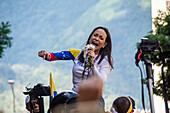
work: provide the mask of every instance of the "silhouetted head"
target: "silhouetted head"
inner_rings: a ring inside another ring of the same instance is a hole
[[[112,109],[113,107],[115,111],[119,113],[133,113],[133,111],[135,108],[135,101],[129,96],[121,96],[123,97],[119,97],[115,100],[114,101],[112,107]]]
[[[50,104],[50,108],[48,109],[50,109],[50,113],[52,112],[53,113],[59,113],[67,111],[66,110],[66,104],[68,100],[76,96],[77,96],[77,94],[72,92],[63,92],[59,94],[53,98]]]

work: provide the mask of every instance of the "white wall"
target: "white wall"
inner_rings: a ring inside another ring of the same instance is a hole
[[[151,13],[153,19],[154,18],[156,17],[158,13],[157,14],[158,10],[166,11],[166,0],[151,0],[151,11],[152,15]],[[154,32],[154,28],[155,30],[153,23],[152,25],[152,29]]]
[[[157,13],[159,9],[163,11],[166,11],[166,0],[151,0],[151,6],[152,18],[155,18],[156,17],[158,13]],[[158,96],[154,95],[154,101],[155,113],[165,113],[165,105],[163,100],[164,99]],[[154,79],[155,81],[158,80],[158,75],[161,71],[161,67],[153,66],[154,72]],[[152,30],[154,31],[155,29],[153,23],[152,26]]]

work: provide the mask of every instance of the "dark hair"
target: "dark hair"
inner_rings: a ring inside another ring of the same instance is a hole
[[[66,103],[66,109],[67,113],[70,113],[70,110],[76,108],[78,104],[77,103],[77,96],[70,98]]]
[[[59,111],[64,110],[65,110],[65,105],[69,99],[70,99],[77,96],[77,94],[72,92],[61,92],[61,93],[54,97],[51,102],[50,104],[50,108],[49,108],[48,112],[50,112],[50,109],[54,109],[59,112]]]
[[[135,101],[129,96],[127,97],[119,97],[114,101],[112,106],[113,106],[115,110],[119,113],[127,113],[127,112],[129,109],[132,103],[132,110],[135,109]]]
[[[105,32],[107,36],[106,39],[107,45],[103,48],[100,49],[99,54],[100,56],[101,54],[101,57],[98,63],[98,64],[103,60],[106,55],[108,56],[108,61],[111,67],[113,68],[113,64],[112,60],[113,62],[111,55],[112,47],[111,36],[107,28],[99,26],[100,27],[96,27],[91,33],[87,41],[86,45],[89,44],[89,41],[94,32],[98,29],[103,29]],[[79,61],[83,63],[84,61],[84,57],[83,56],[84,52],[82,51],[78,58],[79,60]]]

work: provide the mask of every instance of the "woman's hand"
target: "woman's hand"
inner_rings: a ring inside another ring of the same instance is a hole
[[[93,59],[95,57],[95,53],[93,48],[89,48],[88,51],[88,56],[91,56]]]
[[[42,51],[38,52],[38,56],[43,58],[43,59],[47,60],[47,58],[49,53],[44,50],[40,50]]]

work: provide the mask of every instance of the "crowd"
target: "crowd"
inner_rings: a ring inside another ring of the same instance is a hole
[[[62,92],[53,98],[50,104],[48,111],[48,113],[133,113],[135,108],[135,101],[129,96],[123,96],[119,97],[114,100],[112,105],[110,109],[110,111],[105,111],[104,106],[102,101],[101,103],[102,87],[102,81],[99,79],[95,77],[92,77],[92,78],[86,81],[82,81],[80,84],[78,93],[72,92]],[[32,113],[40,113],[39,110],[39,106],[37,100],[33,99],[34,100],[30,100],[29,96],[27,96],[26,101],[26,109],[31,112],[30,103],[31,101],[32,105],[33,111]]]
[[[74,64],[72,69],[73,81],[73,87],[71,92],[63,92],[54,97],[51,102],[49,108],[48,113],[106,113],[104,112],[111,113],[132,113],[134,108],[135,108],[135,103],[133,99],[131,97],[127,96],[119,97],[115,100],[114,99],[113,104],[110,110],[111,111],[105,111],[105,102],[103,96],[102,98],[103,87],[106,80],[110,72],[113,68],[113,59],[111,55],[112,47],[112,43],[111,36],[108,29],[100,26],[101,27],[97,27],[91,32],[84,48],[80,50],[78,49],[69,49],[65,51],[57,52],[53,53],[42,50],[38,52],[38,56],[43,58],[43,59],[48,61],[63,60],[72,60]],[[39,108],[37,100],[30,100],[29,102],[33,103],[31,107],[33,108],[33,112],[39,112]],[[29,106],[25,107],[29,109]]]

